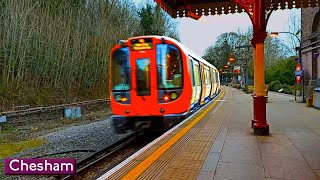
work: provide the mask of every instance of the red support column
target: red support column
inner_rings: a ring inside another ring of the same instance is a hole
[[[253,122],[254,122],[253,126],[255,135],[269,135],[269,126],[266,119],[266,96],[254,96],[253,98],[253,102],[255,111],[254,118]]]
[[[264,41],[267,36],[266,30],[266,26],[267,22],[265,16],[265,4],[264,0],[254,0],[253,23],[254,31],[253,36],[252,43],[255,48],[254,61],[254,67],[255,75],[254,79],[255,94],[253,97],[253,103],[254,107],[253,112],[253,126],[255,135],[269,135],[269,126],[266,119],[266,98],[264,90],[265,90],[265,85],[264,62]]]

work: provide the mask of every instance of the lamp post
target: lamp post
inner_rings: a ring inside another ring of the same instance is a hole
[[[300,64],[302,70],[303,68],[302,62],[301,51],[301,41],[299,37],[297,35],[301,32],[301,28],[300,30],[298,30],[295,34],[291,32],[271,32],[270,35],[272,37],[278,37],[278,36],[280,33],[293,35],[298,41],[299,43],[299,48],[295,48],[298,49],[298,61]],[[302,81],[302,101],[305,102],[304,93],[304,74],[303,72]]]

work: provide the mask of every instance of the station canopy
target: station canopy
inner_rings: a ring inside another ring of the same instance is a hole
[[[252,14],[254,3],[255,0],[231,0],[233,1],[227,0],[155,0],[155,2],[171,16],[174,18],[179,17],[187,17],[187,11],[191,11],[200,16],[205,15],[205,16],[210,15],[232,14],[237,13],[246,12]],[[317,7],[320,0],[260,0],[265,3],[266,14],[267,13],[272,10],[287,9],[298,8]],[[242,4],[242,6],[239,6],[238,3]]]

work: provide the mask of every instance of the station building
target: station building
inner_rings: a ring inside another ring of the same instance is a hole
[[[301,8],[301,23],[302,31],[301,46],[302,68],[304,71],[304,77],[305,97],[309,97],[312,94],[315,87],[320,87],[320,56],[319,58],[320,50],[320,7],[313,8],[307,7],[309,8]]]

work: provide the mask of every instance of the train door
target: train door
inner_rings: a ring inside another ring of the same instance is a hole
[[[219,73],[220,72],[216,71],[216,75],[217,85],[217,93],[221,92],[220,91],[220,78]]]
[[[191,57],[187,58],[189,59],[189,67],[190,77],[192,88],[192,92],[191,105],[192,105],[195,103],[196,99],[196,91],[195,76],[194,71],[193,62]],[[194,106],[192,106],[190,106],[192,107]]]
[[[211,87],[211,80],[209,70],[209,68],[205,66],[206,81],[206,98],[208,98],[210,97]],[[210,99],[206,99],[208,100]]]
[[[200,62],[200,68],[201,84],[201,88],[202,88],[200,100],[200,105],[203,105],[205,100],[206,94],[206,82],[205,71],[204,64]]]
[[[148,50],[144,51],[131,51],[131,60],[133,67],[132,66],[133,74],[134,79],[132,83],[133,89],[132,94],[133,92],[132,103],[136,105],[136,112],[140,112],[145,115],[151,114],[153,107],[157,101],[156,90],[154,87],[156,86],[155,81],[151,81],[151,79],[156,79],[155,61],[155,57],[153,50]],[[144,108],[148,106],[150,108]]]
[[[189,59],[190,57],[191,75],[193,79],[192,84],[193,85],[192,89],[193,93],[192,98],[192,104],[196,103],[197,105],[199,102],[201,91],[201,82],[200,78],[199,63],[191,58],[190,56]]]
[[[215,93],[215,74],[213,68],[210,68],[210,72],[209,70],[211,78],[211,89],[210,98],[213,98]]]

